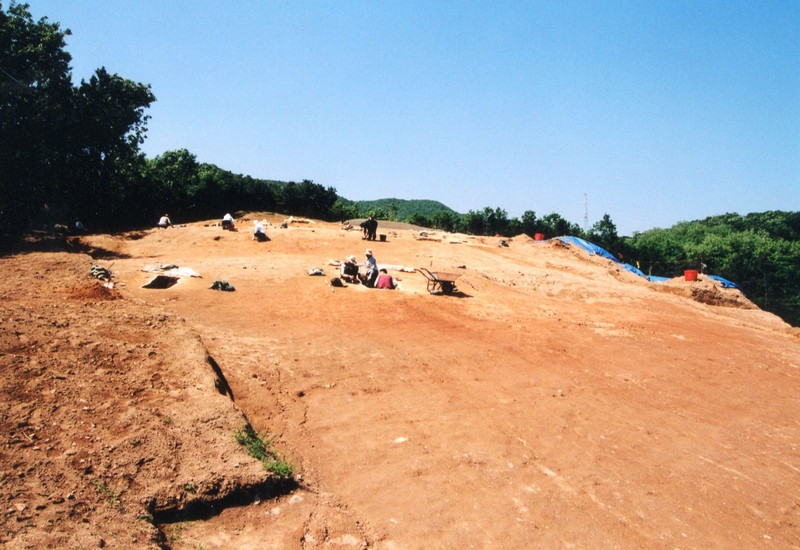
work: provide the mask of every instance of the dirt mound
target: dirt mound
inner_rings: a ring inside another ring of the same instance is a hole
[[[509,239],[510,240],[517,244],[538,244],[536,240],[525,233],[521,233]]]
[[[323,222],[281,224],[287,217],[260,213],[240,217],[269,220],[269,243],[253,242],[248,231],[228,232],[211,222],[126,234],[85,236],[68,252],[30,252],[0,258],[0,317],[6,330],[0,333],[0,427],[4,435],[0,480],[3,520],[0,543],[8,547],[232,548],[709,547],[799,546],[800,510],[792,481],[800,470],[800,432],[794,407],[800,379],[800,337],[777,317],[753,308],[742,294],[705,281],[651,284],[610,262],[552,240],[532,246],[528,240],[445,235],[421,240],[417,231],[397,228],[388,240],[369,243],[377,260],[398,280],[399,290],[372,290],[356,284],[335,289],[328,281],[339,273],[328,261],[365,252],[360,233]],[[277,483],[235,438],[248,422],[296,472],[292,485]],[[180,265],[198,273],[162,290],[141,288],[153,275],[147,265]],[[458,275],[454,295],[430,295],[421,268]],[[90,276],[92,263],[112,271],[111,286]],[[230,281],[236,293],[208,289],[215,280]],[[309,270],[322,266],[325,277],[309,277]]]
[[[665,292],[688,297],[698,302],[714,306],[731,307],[747,309],[759,309],[756,305],[748,299],[740,290],[733,288],[725,288],[723,284],[713,279],[701,276],[695,281],[687,281],[682,277],[678,277],[664,283],[660,283],[654,286],[655,289]]]
[[[203,509],[208,505],[258,488],[263,494],[276,484],[257,462],[247,456],[233,437],[248,421],[219,387],[228,385],[210,367],[205,349],[197,335],[182,320],[145,304],[120,299],[120,295],[89,275],[89,259],[81,255],[36,253],[0,261],[7,276],[0,280],[0,318],[14,330],[3,331],[0,341],[0,367],[2,371],[2,402],[0,426],[4,435],[0,484],[4,511],[1,542],[12,547],[42,547],[155,546],[165,539],[155,524],[168,521],[184,510]]]

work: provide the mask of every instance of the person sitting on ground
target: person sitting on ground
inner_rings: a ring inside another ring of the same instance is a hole
[[[226,230],[235,231],[235,226],[234,219],[230,213],[226,213],[222,220],[222,229]]]
[[[366,274],[364,280],[365,285],[370,288],[374,287],[375,282],[378,276],[377,260],[374,257],[371,249],[367,249],[365,252],[366,262],[365,260]]]
[[[261,242],[268,241],[263,222],[258,220],[254,220],[253,240],[257,240],[257,241]]]
[[[355,256],[351,255],[346,258],[346,260],[340,264],[340,277],[348,282],[356,284],[359,282],[358,274],[359,268]]]
[[[394,280],[392,276],[388,274],[387,270],[383,268],[379,270],[379,274],[375,283],[375,288],[380,289],[395,289],[396,285]]]
[[[160,219],[157,225],[158,225],[159,228],[166,228],[172,225],[172,223],[168,215],[169,214],[164,214]]]

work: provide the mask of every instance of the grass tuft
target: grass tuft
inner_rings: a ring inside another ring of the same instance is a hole
[[[269,448],[272,441],[271,439],[262,439],[255,431],[249,423],[234,435],[237,441],[240,445],[244,446],[251,457],[255,458],[261,462],[265,469],[284,479],[292,478],[294,470],[292,465],[287,461],[279,456]]]

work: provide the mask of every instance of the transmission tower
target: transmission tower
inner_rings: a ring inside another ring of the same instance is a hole
[[[584,231],[588,231],[588,193],[584,193],[584,212],[583,225]]]

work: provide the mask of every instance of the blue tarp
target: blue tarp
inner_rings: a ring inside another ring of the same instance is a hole
[[[560,240],[568,244],[572,244],[582,248],[591,254],[593,254],[605,257],[617,263],[622,263],[617,258],[607,251],[596,245],[581,238],[573,236],[563,236],[557,238]]]
[[[623,264],[623,268],[630,272],[635,274],[641,277],[646,277],[644,273],[636,267],[630,264],[624,263]]]
[[[614,262],[619,264],[628,271],[645,278],[651,282],[657,283],[669,281],[669,277],[649,276],[645,275],[641,270],[630,264],[624,263],[604,249],[590,242],[578,237],[572,236],[563,236],[556,239],[568,244],[578,246],[591,254],[602,256]],[[708,278],[720,282],[724,288],[730,288],[739,289],[738,285],[728,280],[716,275],[704,275]]]
[[[739,289],[738,285],[730,281],[719,276],[713,275],[705,275],[709,278],[717,281],[721,283],[724,288],[732,288]]]

